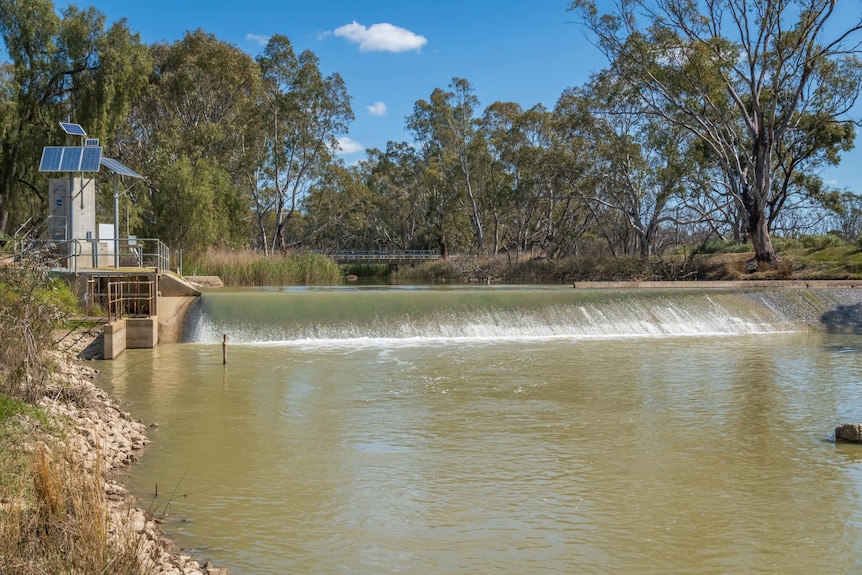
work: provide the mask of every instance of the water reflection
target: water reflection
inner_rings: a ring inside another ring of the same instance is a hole
[[[862,421],[862,368],[845,349],[856,342],[832,336],[800,334],[592,341],[537,341],[323,349],[247,345],[232,347],[227,368],[221,365],[221,346],[183,344],[127,354],[103,366],[104,383],[142,419],[161,423],[131,480],[143,500],[158,482],[162,502],[172,490],[171,513],[185,521],[169,524],[184,547],[207,546],[203,553],[239,575],[266,572],[331,573],[605,573],[852,572],[860,566],[862,451],[825,440],[838,421]]]

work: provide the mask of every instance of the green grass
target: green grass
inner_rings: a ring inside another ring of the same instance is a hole
[[[10,397],[4,394],[0,394],[0,433],[4,433],[7,423],[13,418],[18,415],[24,415],[37,420],[44,426],[48,426],[48,418],[46,414],[33,404],[22,400]]]

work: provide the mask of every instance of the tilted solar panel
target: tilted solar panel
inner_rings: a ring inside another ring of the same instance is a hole
[[[113,172],[120,175],[141,179],[144,179],[141,175],[116,160],[110,158],[102,157],[100,161],[101,165]]]
[[[101,165],[102,148],[98,146],[82,147],[72,147],[50,146],[44,148],[39,168],[39,172],[98,172]]]
[[[59,125],[64,131],[66,133],[70,135],[86,136],[86,133],[82,127],[78,124],[71,123],[65,122],[60,122]]]

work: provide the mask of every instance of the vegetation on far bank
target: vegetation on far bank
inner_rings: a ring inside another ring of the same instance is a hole
[[[355,264],[338,266],[330,259],[318,254],[265,255],[249,251],[232,251],[210,250],[205,257],[196,261],[192,275],[219,276],[226,285],[329,285],[360,278],[435,283],[569,283],[579,281],[668,281],[826,279],[862,279],[862,242],[848,243],[832,233],[821,236],[804,236],[798,239],[776,239],[781,260],[764,271],[754,265],[752,246],[728,241],[713,241],[691,248],[681,248],[672,254],[651,257],[595,255],[552,259],[545,257],[498,257],[453,256],[412,266],[403,264],[396,268],[385,265]]]
[[[227,285],[260,286],[287,285],[323,285],[340,283],[342,276],[341,269],[330,259],[320,254],[302,253],[289,255],[281,254],[266,255],[258,252],[247,251],[210,250],[192,265],[192,270],[186,273],[192,278],[197,275],[206,276],[217,276]]]
[[[781,268],[779,238],[836,231],[851,242],[862,232],[862,198],[852,189],[835,187],[823,174],[855,145],[862,80],[862,16],[845,17],[834,0],[734,2],[560,0],[560,18],[569,10],[579,24],[571,34],[587,33],[608,61],[580,85],[567,86],[552,102],[481,101],[469,79],[456,77],[417,100],[403,124],[404,141],[389,141],[350,163],[339,157],[339,138],[349,133],[355,114],[347,82],[331,65],[275,29],[256,58],[203,29],[146,45],[128,19],[109,23],[98,9],[70,5],[61,10],[51,1],[0,0],[0,241],[42,238],[51,226],[44,173],[38,169],[43,148],[65,141],[58,120],[78,121],[115,158],[145,177],[119,194],[119,235],[159,239],[191,260],[213,247],[264,251],[366,249],[434,249],[443,254],[469,254],[493,260],[540,253],[554,261],[593,259],[595,243],[605,244],[613,256],[669,258],[679,247],[727,237],[751,251],[765,274]],[[110,175],[96,172],[97,211],[111,221]],[[261,283],[253,273],[236,281]],[[266,271],[264,275],[286,278],[292,275]]]

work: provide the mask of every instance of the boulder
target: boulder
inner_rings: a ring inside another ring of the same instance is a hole
[[[836,440],[841,440],[856,443],[862,443],[862,423],[844,423],[835,428],[835,434]]]

